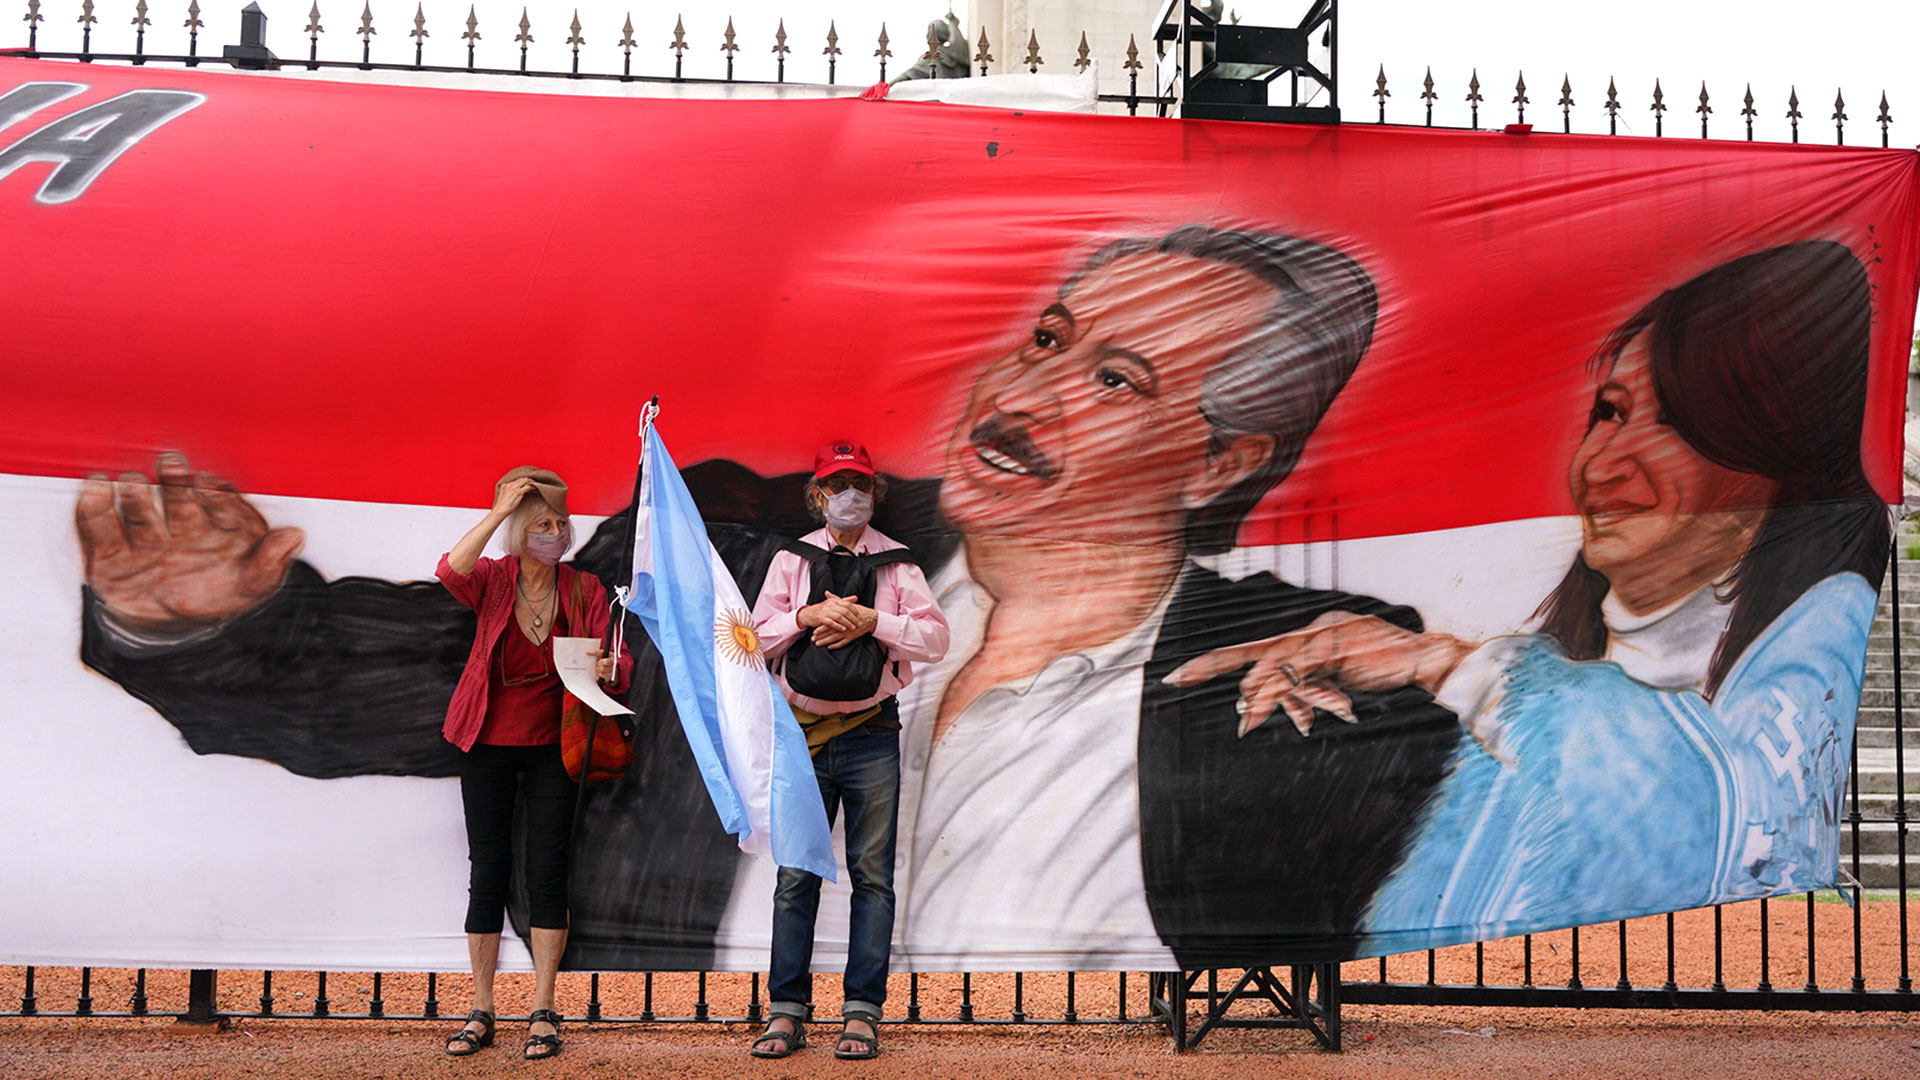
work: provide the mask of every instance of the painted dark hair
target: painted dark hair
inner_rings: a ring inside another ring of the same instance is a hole
[[[1644,331],[1657,400],[1669,424],[1694,451],[1725,468],[1774,480],[1779,488],[1749,548],[1720,589],[1733,611],[1710,665],[1704,692],[1711,698],[1746,647],[1807,590],[1833,573],[1855,572],[1877,587],[1886,567],[1890,540],[1889,512],[1862,472],[1860,453],[1868,367],[1871,306],[1866,270],[1847,246],[1834,242],[1810,241],[1768,249],[1722,264],[1657,297],[1607,338],[1591,362],[1600,373],[1610,369],[1629,342]],[[1605,652],[1607,632],[1600,613],[1610,582],[1578,556],[1566,577],[1540,609],[1543,632],[1556,638],[1573,659],[1596,659]]]
[[[1295,466],[1307,440],[1369,347],[1379,306],[1374,284],[1364,269],[1350,257],[1326,245],[1290,236],[1188,225],[1159,238],[1127,238],[1105,245],[1059,288],[1064,300],[1084,277],[1116,259],[1141,254],[1181,255],[1242,269],[1278,290],[1277,300],[1254,333],[1206,373],[1201,384],[1201,410],[1211,425],[1210,453],[1221,453],[1242,436],[1271,436],[1274,450],[1260,469],[1188,516],[1185,532],[1189,552],[1210,555],[1233,547],[1242,520]]]

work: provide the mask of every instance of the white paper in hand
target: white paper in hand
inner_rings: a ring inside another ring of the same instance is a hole
[[[603,716],[631,715],[632,711],[603,692],[595,678],[595,659],[591,654],[602,646],[599,638],[557,636],[552,639],[554,661],[564,687],[576,698]]]

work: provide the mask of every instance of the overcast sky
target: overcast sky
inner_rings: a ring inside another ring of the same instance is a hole
[[[1666,93],[1668,134],[1698,134],[1698,95],[1703,79],[1711,93],[1715,136],[1742,137],[1739,97],[1750,82],[1757,101],[1757,137],[1785,139],[1788,89],[1800,92],[1803,139],[1831,142],[1834,94],[1846,90],[1849,142],[1876,141],[1879,93],[1887,91],[1895,120],[1895,145],[1920,143],[1920,67],[1912,58],[1920,39],[1920,0],[1344,0],[1342,6],[1342,105],[1349,120],[1371,119],[1373,77],[1383,63],[1390,80],[1389,120],[1420,122],[1419,80],[1430,64],[1437,84],[1436,123],[1466,124],[1466,82],[1476,66],[1484,88],[1483,122],[1511,120],[1514,78],[1526,72],[1530,121],[1557,128],[1561,77],[1572,78],[1575,130],[1605,130],[1603,103],[1609,76],[1621,90],[1621,131],[1652,134],[1651,91],[1657,77]],[[830,18],[841,36],[840,81],[860,83],[874,77],[873,40],[884,20],[894,41],[894,64],[910,63],[924,22],[945,12],[945,0],[581,0],[478,0],[480,65],[518,66],[517,24],[524,6],[533,22],[529,60],[535,68],[563,69],[570,63],[567,26],[576,7],[583,25],[583,66],[589,70],[618,70],[620,28],[630,12],[635,28],[636,73],[670,74],[674,19],[684,18],[689,46],[686,74],[718,76],[725,70],[720,37],[730,16],[738,34],[737,77],[772,78],[774,29],[783,17],[789,34],[789,79],[824,81],[823,43]],[[463,64],[467,0],[425,0],[428,63]],[[373,0],[375,58],[403,62],[412,59],[411,22],[419,0]],[[363,0],[321,0],[323,58],[355,59]],[[258,0],[269,16],[269,45],[284,58],[305,56],[308,0]],[[95,49],[131,51],[133,0],[96,0]],[[149,50],[185,52],[185,0],[150,0]],[[44,47],[78,49],[80,0],[42,0]],[[203,0],[203,52],[237,40],[239,0]],[[1245,22],[1292,22],[1307,0],[1230,0]],[[23,0],[0,0],[0,46],[24,44]],[[954,7],[977,33],[964,0]]]

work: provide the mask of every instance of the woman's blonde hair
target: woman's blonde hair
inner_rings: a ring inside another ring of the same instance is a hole
[[[529,526],[545,512],[552,512],[563,523],[570,523],[570,516],[553,510],[537,492],[529,490],[507,520],[501,538],[502,549],[508,554],[517,558],[526,554],[526,537]]]

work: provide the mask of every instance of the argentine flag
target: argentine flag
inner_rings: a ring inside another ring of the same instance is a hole
[[[766,665],[747,603],[712,545],[696,505],[651,423],[644,432],[641,491],[635,510],[634,578],[628,606],[640,619],[662,655],[676,708],[711,798],[725,828],[738,836],[740,849],[833,881],[836,867],[827,820],[804,735]]]

